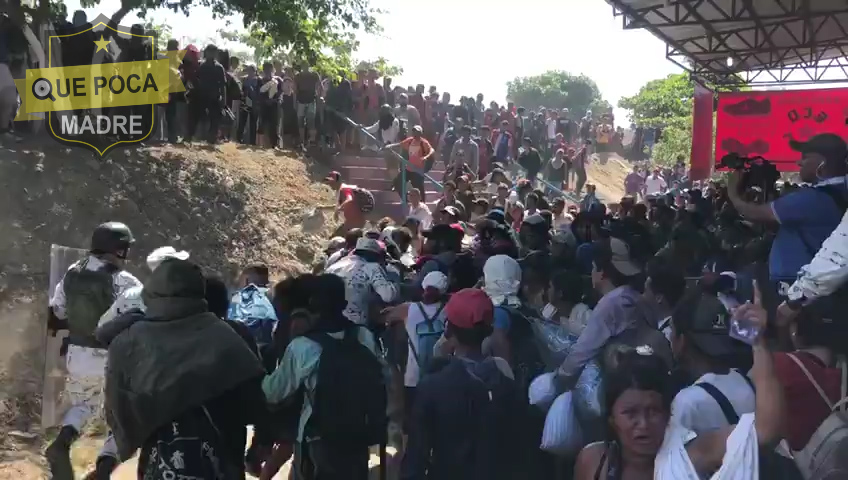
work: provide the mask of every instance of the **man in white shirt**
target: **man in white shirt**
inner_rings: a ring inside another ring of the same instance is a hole
[[[682,426],[699,434],[715,430],[736,423],[741,415],[755,411],[755,393],[751,382],[745,374],[733,368],[745,362],[752,353],[749,346],[729,336],[731,316],[716,295],[699,291],[691,291],[681,300],[672,316],[672,349],[679,366],[695,381],[692,385],[680,391],[672,401],[672,418]]]
[[[409,212],[407,216],[415,218],[419,221],[421,230],[425,230],[429,229],[432,223],[432,215],[428,206],[421,202],[421,192],[416,188],[410,188],[407,193],[409,205]]]
[[[660,169],[654,169],[651,175],[646,178],[644,183],[645,193],[646,196],[653,195],[658,195],[664,192],[667,188],[667,184],[664,178],[660,174]]]

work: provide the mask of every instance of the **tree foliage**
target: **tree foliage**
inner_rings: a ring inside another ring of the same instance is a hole
[[[687,73],[673,74],[665,78],[650,81],[642,87],[636,95],[620,99],[618,103],[619,108],[630,110],[630,121],[640,127],[647,127],[651,128],[664,127],[677,119],[684,117],[691,117],[693,104],[694,86]]]
[[[291,60],[306,61],[326,70],[332,70],[338,66],[332,50],[350,41],[353,32],[375,33],[381,31],[377,22],[378,10],[371,7],[370,0],[273,0],[121,0],[121,12],[135,11],[143,18],[149,10],[165,7],[188,14],[193,7],[202,6],[210,8],[217,17],[225,18],[237,14],[242,15],[251,45],[257,55],[257,46],[261,45],[262,59],[285,53]],[[40,24],[58,15],[67,14],[61,8],[62,0],[36,0],[36,7],[32,8],[22,5],[21,0],[0,0],[15,21]],[[87,8],[97,6],[101,0],[81,0],[81,6]],[[353,60],[344,62],[343,67],[349,67]]]
[[[507,97],[518,106],[535,109],[540,106],[559,109],[566,108],[581,115],[593,105],[600,106],[603,101],[597,84],[590,78],[584,75],[573,75],[567,72],[551,70],[539,75],[524,77],[518,77],[507,83]]]
[[[679,155],[688,158],[691,152],[693,98],[694,94],[694,85],[687,73],[669,75],[665,78],[649,81],[634,96],[621,98],[617,106],[630,111],[629,120],[638,127],[662,129],[661,140],[654,145],[652,159],[656,164],[667,165],[675,164]]]
[[[359,44],[352,32],[346,32],[335,37],[330,44],[322,46],[320,55],[311,58],[308,52],[289,47],[280,46],[271,35],[262,30],[259,26],[253,25],[247,32],[231,31],[218,31],[222,38],[229,41],[243,43],[251,51],[249,60],[259,65],[266,61],[277,61],[285,65],[294,65],[309,62],[316,71],[325,75],[338,76],[344,75],[350,77],[355,71],[373,69],[377,70],[382,75],[390,76],[402,74],[402,69],[389,63],[385,58],[380,57],[372,61],[362,60],[356,61],[355,57]]]

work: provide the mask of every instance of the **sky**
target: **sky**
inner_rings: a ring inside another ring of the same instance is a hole
[[[502,102],[506,96],[506,83],[516,77],[537,75],[548,70],[564,70],[574,74],[585,74],[596,81],[604,98],[615,106],[621,97],[634,95],[646,82],[682,71],[665,58],[665,44],[644,30],[624,31],[620,19],[613,16],[611,7],[603,0],[523,0],[517,3],[505,0],[430,0],[425,3],[409,0],[371,0],[373,6],[387,12],[379,17],[384,30],[380,36],[364,35],[359,38],[361,45],[356,59],[369,60],[381,56],[404,68],[404,74],[395,78],[395,85],[436,85],[441,92],[448,91],[455,97],[483,93],[487,100]],[[147,15],[153,22],[170,24],[174,37],[215,38],[219,29],[232,30],[241,26],[240,18],[214,19],[209,8],[193,8],[189,18],[169,10],[157,10]],[[119,9],[120,0],[102,0],[96,8],[86,9],[90,19],[100,13],[110,15]],[[79,9],[79,0],[65,0],[69,13]],[[139,20],[132,13],[121,23],[127,26]],[[498,41],[497,33],[508,32],[509,41]],[[626,110],[615,109],[615,118],[626,118]]]

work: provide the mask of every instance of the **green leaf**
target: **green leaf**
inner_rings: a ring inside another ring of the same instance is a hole
[[[528,109],[535,109],[541,106],[558,109],[567,108],[577,116],[581,116],[593,105],[597,108],[609,106],[608,102],[603,101],[596,83],[590,78],[584,75],[576,76],[564,71],[557,71],[551,70],[540,75],[516,78],[507,84],[507,95],[509,100]]]

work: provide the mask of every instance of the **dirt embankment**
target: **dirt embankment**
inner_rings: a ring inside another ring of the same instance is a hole
[[[598,156],[593,157],[587,166],[587,183],[595,184],[598,196],[606,203],[617,203],[625,195],[624,184],[624,179],[632,170],[632,165],[625,159],[614,153],[610,153],[606,163],[601,163]]]
[[[329,235],[329,226],[304,232],[302,212],[310,206],[333,203],[331,190],[315,181],[324,172],[289,153],[255,150],[227,144],[220,147],[152,147],[115,153],[110,159],[101,161],[79,149],[66,149],[45,140],[46,145],[24,143],[12,150],[0,149],[0,331],[4,332],[0,339],[0,479],[46,478],[39,454],[45,438],[39,427],[41,378],[43,370],[44,315],[47,302],[50,245],[54,243],[72,247],[86,248],[93,226],[108,220],[127,222],[138,240],[131,253],[129,269],[143,281],[147,274],[144,259],[152,249],[166,245],[189,251],[196,262],[230,280],[243,265],[260,261],[270,265],[277,275],[308,269]]]

